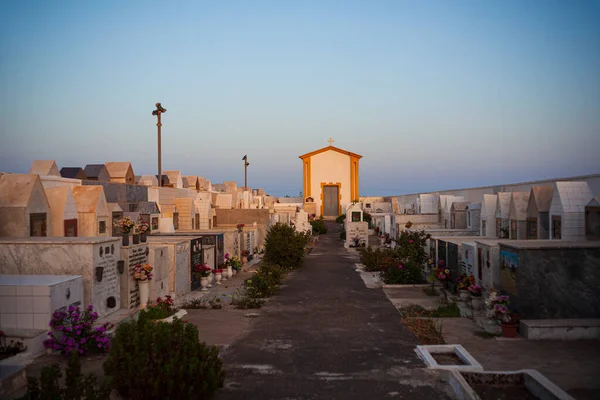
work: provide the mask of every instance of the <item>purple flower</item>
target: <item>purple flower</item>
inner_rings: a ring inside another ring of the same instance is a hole
[[[403,265],[400,265],[396,268],[402,269],[403,267]]]

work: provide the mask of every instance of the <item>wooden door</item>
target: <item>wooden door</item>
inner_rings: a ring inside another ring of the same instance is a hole
[[[561,216],[552,216],[552,239],[561,239],[562,237],[562,225]]]
[[[323,216],[338,216],[339,212],[339,186],[328,185],[323,187]]]

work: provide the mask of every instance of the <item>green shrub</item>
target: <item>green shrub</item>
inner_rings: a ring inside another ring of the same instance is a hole
[[[404,264],[401,264],[387,268],[382,272],[382,278],[385,284],[419,284],[424,282],[422,275],[421,267],[413,263],[408,263]]]
[[[396,260],[394,251],[392,249],[384,248],[375,248],[367,247],[365,248],[359,248],[358,251],[361,259],[361,263],[365,265],[365,271],[380,271],[386,268],[391,265],[396,267],[400,262]]]
[[[414,263],[420,266],[425,264],[428,258],[424,248],[427,240],[432,236],[422,231],[407,231],[401,231],[397,239],[397,244],[395,250],[398,258],[408,263],[409,262]]]
[[[111,380],[107,378],[99,388],[95,374],[82,375],[78,352],[72,352],[69,359],[65,372],[65,387],[60,387],[60,381],[62,374],[58,364],[47,366],[42,369],[40,379],[29,377],[28,381],[26,394],[18,400],[41,400],[66,399],[77,400],[81,399],[94,400],[109,400],[111,391]]]
[[[343,229],[340,233],[340,238],[345,241],[346,239],[346,231]]]
[[[346,219],[346,215],[344,214],[340,214],[342,215],[337,216],[335,221],[340,224],[344,223],[345,219]]]
[[[301,266],[305,255],[305,248],[310,239],[311,235],[297,232],[293,227],[285,224],[277,223],[269,229],[265,241],[265,253],[263,259],[264,264],[278,265],[285,269],[294,269]]]
[[[267,264],[263,264],[253,276],[247,279],[244,283],[247,295],[253,298],[263,298],[270,297],[278,288],[283,276],[283,272],[280,267]]]
[[[313,232],[319,234],[323,234],[327,233],[327,229],[324,220],[323,216],[322,216],[317,219],[310,221],[310,223],[313,229]]]
[[[139,319],[138,321],[120,324],[116,331],[108,358],[104,365],[105,374],[113,380],[115,388],[121,396],[136,399],[207,399],[219,388],[223,386],[224,374],[218,350],[215,346],[209,346],[199,342],[197,328],[193,325],[177,319],[172,323],[155,322]]]

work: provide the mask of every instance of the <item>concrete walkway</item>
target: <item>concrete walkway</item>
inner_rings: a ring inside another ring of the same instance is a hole
[[[329,233],[320,237],[318,245],[306,259],[305,266],[289,276],[279,292],[263,307],[246,332],[222,353],[227,372],[225,387],[217,393],[216,399],[382,399],[386,398],[407,399],[447,399],[448,386],[440,380],[436,372],[425,369],[415,353],[416,338],[401,326],[398,313],[381,290],[368,290],[354,269],[356,255],[348,253],[342,246],[336,224],[328,224]]]

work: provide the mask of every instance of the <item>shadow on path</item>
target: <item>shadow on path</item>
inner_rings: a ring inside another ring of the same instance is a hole
[[[306,259],[303,267],[288,276],[277,295],[258,311],[260,315],[252,324],[246,336],[240,338],[223,353],[227,375],[225,386],[217,395],[218,399],[376,399],[382,398],[425,399],[447,399],[446,386],[433,371],[425,369],[413,350],[417,343],[415,337],[400,324],[399,314],[386,298],[382,290],[368,290],[354,269],[356,255],[347,252],[343,247],[335,224],[328,224],[329,233],[320,236],[318,245]]]

